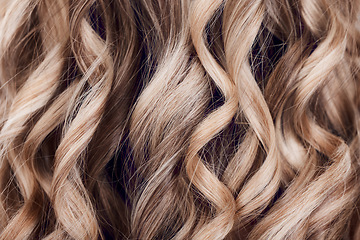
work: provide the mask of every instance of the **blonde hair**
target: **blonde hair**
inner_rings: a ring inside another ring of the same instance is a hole
[[[179,0],[172,1],[131,0],[0,0],[0,62],[0,239],[359,239],[360,235],[358,207],[359,203],[360,111],[360,2],[356,0]]]

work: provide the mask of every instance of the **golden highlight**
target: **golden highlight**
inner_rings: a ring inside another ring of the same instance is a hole
[[[165,1],[149,0],[0,0],[0,145],[0,239],[253,239],[360,239],[360,216],[358,212],[360,191],[360,42],[360,2],[356,0],[186,0]]]

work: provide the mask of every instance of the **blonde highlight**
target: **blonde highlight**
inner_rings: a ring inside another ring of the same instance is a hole
[[[0,68],[0,239],[297,239],[360,239],[359,203],[360,107],[360,3],[356,0],[178,0],[174,1],[130,0],[0,0]]]

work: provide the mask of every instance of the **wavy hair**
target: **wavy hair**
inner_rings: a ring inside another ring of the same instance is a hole
[[[360,191],[360,49],[360,2],[356,0],[134,0],[0,0],[0,68],[0,239],[246,239],[360,239],[360,216],[358,212]]]

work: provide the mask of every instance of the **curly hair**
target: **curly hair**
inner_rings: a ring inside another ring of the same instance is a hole
[[[360,239],[360,216],[357,209],[360,203],[360,33],[360,2],[355,0],[192,0],[0,0],[0,60],[0,239],[224,239]]]

